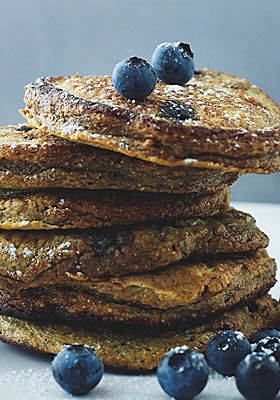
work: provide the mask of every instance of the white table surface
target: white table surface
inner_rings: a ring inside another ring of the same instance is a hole
[[[50,365],[50,357],[28,352],[7,344],[0,342],[0,398],[6,400],[40,400],[69,399],[74,397],[65,392],[57,385],[52,376]],[[120,375],[112,374],[105,374],[100,384],[89,394],[82,397],[83,399],[108,400],[159,400],[170,399],[160,388],[155,375],[141,376]],[[280,265],[280,205],[273,205],[254,203],[232,203],[236,208],[250,213],[256,218],[258,226],[266,232],[270,238],[269,254],[273,257],[275,257]],[[195,398],[198,400],[209,400],[226,399],[230,400],[243,398],[236,389],[235,385],[234,378],[223,378],[216,375],[211,376],[206,387],[202,393]],[[274,297],[278,298],[280,294],[280,282],[271,291]],[[277,274],[279,279],[280,267]]]

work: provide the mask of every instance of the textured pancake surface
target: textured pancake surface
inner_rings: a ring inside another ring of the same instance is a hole
[[[217,214],[221,208],[228,206],[230,198],[230,192],[228,188],[223,188],[215,192],[200,194],[196,193],[182,194],[148,193],[128,191],[59,189],[47,190],[19,190],[0,189],[0,229],[21,229],[25,230],[36,229],[66,229],[100,227],[121,224],[125,225],[147,221],[155,221],[165,219],[179,219],[197,216],[207,216]]]
[[[280,107],[263,92],[247,81],[226,73],[205,69],[200,71],[184,86],[173,85],[158,83],[153,93],[141,103],[125,99],[115,91],[110,77],[82,77],[78,75],[72,77],[40,78],[27,86],[25,96],[26,110],[22,112],[31,124],[41,129],[46,129],[52,134],[75,141],[120,152],[130,156],[165,165],[181,165],[261,173],[275,172],[280,170]]]
[[[96,327],[96,331],[73,325],[62,325],[49,323],[31,322],[27,320],[12,317],[0,316],[0,338],[7,342],[12,343],[43,352],[57,354],[65,345],[77,343],[82,344],[87,344],[92,347],[102,360],[105,366],[121,370],[126,369],[140,372],[155,369],[167,351],[177,346],[186,345],[201,352],[205,352],[207,344],[211,338],[220,331],[228,329],[242,331],[247,337],[257,330],[266,327],[273,327],[280,314],[280,307],[277,301],[267,295],[247,305],[225,313],[203,325],[183,330],[171,330],[165,333],[149,334],[138,329],[136,334],[131,331],[122,332]]]
[[[194,261],[185,261],[151,273],[124,276],[119,278],[111,278],[106,281],[93,283],[89,285],[76,283],[71,286],[52,285],[34,289],[23,290],[17,293],[0,290],[0,313],[8,315],[32,319],[36,316],[43,320],[67,320],[95,325],[97,322],[104,321],[118,324],[129,323],[129,327],[134,326],[160,326],[166,328],[173,325],[193,325],[196,319],[208,319],[213,314],[232,307],[239,303],[245,303],[258,295],[267,292],[275,283],[276,264],[274,260],[268,257],[266,251],[262,249],[253,254],[217,257]]]
[[[249,215],[233,209],[228,209],[215,216],[204,218],[192,218],[184,220],[166,221],[125,226],[78,230],[43,230],[39,231],[5,230],[0,230],[0,286],[12,290],[40,286],[47,283],[86,282],[110,275],[117,276],[160,268],[187,258],[194,254],[207,254],[230,253],[251,251],[268,246],[268,237],[256,227],[254,219]]]
[[[119,153],[71,142],[51,135],[25,125],[12,125],[0,128],[0,188],[13,189],[50,188],[104,189],[113,189],[142,191],[149,192],[184,193],[197,192],[204,193],[232,184],[240,175],[235,172],[221,172],[209,169],[163,166],[126,156]]]

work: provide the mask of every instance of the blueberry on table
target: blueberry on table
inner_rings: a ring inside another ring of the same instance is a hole
[[[128,99],[142,101],[154,90],[157,80],[155,71],[149,63],[143,59],[136,57],[131,57],[121,62],[116,65],[113,71],[112,77],[112,81],[116,91],[121,95]]]
[[[280,369],[278,364],[273,357],[263,353],[253,353],[246,356],[244,360],[241,361],[236,370],[235,376],[237,388],[246,399],[251,400],[268,400],[273,399],[280,389]]]
[[[219,373],[226,376],[231,376],[235,374],[236,367],[239,363],[247,354],[251,353],[251,346],[249,342],[241,332],[237,331],[226,330],[215,335],[209,342],[207,346],[206,353],[206,358],[208,362],[209,366]]]
[[[280,363],[280,338],[274,337],[265,337],[267,338],[262,339],[257,343],[253,343],[251,346],[253,352],[260,352],[264,353],[268,355],[272,355],[275,358],[278,363]]]
[[[272,337],[280,338],[280,334],[279,330],[275,329],[272,329],[264,328],[262,329],[261,329],[252,334],[249,338],[249,342],[252,343],[256,343],[263,339],[267,337],[269,337],[274,338]]]
[[[169,351],[162,360],[157,371],[157,375],[159,383],[163,390],[170,396],[176,399],[185,400],[191,399],[203,390],[208,380],[209,373],[207,364],[202,354],[189,349],[185,346],[181,347],[178,347]]]
[[[154,69],[159,79],[164,82],[170,84],[174,84],[183,85],[190,80],[193,76],[195,68],[193,58],[193,54],[190,48],[189,44],[184,43],[180,42],[173,42],[169,43],[162,43],[158,45],[153,54],[151,62]]]
[[[75,345],[69,345],[56,355],[52,362],[52,369],[53,375],[58,384],[66,391],[74,395],[82,395],[86,394],[96,386],[100,381],[104,372],[104,367],[102,362],[100,359],[89,346]]]

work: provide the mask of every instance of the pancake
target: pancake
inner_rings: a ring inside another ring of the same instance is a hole
[[[151,273],[124,276],[119,278],[113,278],[100,282],[83,283],[66,286],[47,284],[43,287],[25,290],[15,293],[8,291],[0,290],[0,314],[15,316],[32,319],[34,315],[43,320],[65,320],[90,324],[95,327],[96,322],[105,322],[144,326],[159,326],[167,328],[173,325],[178,326],[183,324],[186,326],[193,325],[196,320],[209,318],[214,314],[233,307],[239,303],[244,303],[262,293],[266,293],[275,283],[276,265],[275,261],[267,256],[266,250],[260,250],[253,254],[247,255],[228,256],[199,260],[185,261]]]
[[[233,209],[227,209],[219,214],[211,217],[151,223],[103,228],[76,230],[23,231],[17,230],[0,230],[0,286],[9,290],[19,290],[30,287],[37,287],[47,283],[83,282],[100,280],[103,276],[106,280],[109,275],[117,276],[154,270],[185,259],[195,254],[202,255],[224,253],[234,253],[251,251],[268,246],[268,237],[256,227],[254,219],[249,215]]]
[[[219,189],[232,184],[241,174],[234,172],[225,173],[209,169],[162,166],[125,156],[115,152],[75,143],[61,139],[25,125],[12,125],[0,128],[0,188],[13,189],[49,188],[104,189],[115,189],[151,192],[184,193],[196,192],[203,193]]]
[[[57,354],[66,344],[86,344],[92,347],[102,360],[105,366],[119,370],[126,369],[139,372],[156,369],[165,354],[172,348],[184,345],[201,352],[205,352],[207,344],[211,338],[220,331],[228,329],[242,331],[248,337],[257,330],[262,328],[273,327],[280,314],[280,308],[279,303],[268,295],[266,295],[249,304],[225,313],[203,325],[179,331],[173,330],[159,334],[148,334],[138,329],[136,333],[128,330],[121,332],[110,330],[103,327],[97,327],[93,330],[73,325],[64,325],[49,323],[32,322],[27,320],[12,317],[0,316],[0,338],[4,341],[22,346],[26,348],[47,353]]]
[[[48,190],[19,190],[0,189],[0,229],[21,229],[25,230],[36,229],[62,229],[85,228],[109,226],[120,224],[126,225],[146,221],[155,221],[165,219],[179,219],[200,216],[207,216],[217,214],[221,208],[228,206],[230,198],[230,192],[228,188],[223,188],[216,192],[201,194],[196,193],[176,195],[161,193],[144,193],[131,191],[89,190],[62,189]]]
[[[47,77],[40,78],[26,87],[25,97],[26,109],[22,113],[29,123],[54,135],[74,141],[112,150],[161,165],[215,168],[227,171],[238,171],[244,173],[270,173],[280,171],[280,107],[262,91],[244,79],[228,74],[203,68],[190,81],[183,86],[158,83],[153,93],[142,102],[127,100],[115,91],[110,77],[95,76]]]

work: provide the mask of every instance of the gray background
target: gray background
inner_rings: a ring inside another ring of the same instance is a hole
[[[50,75],[86,74],[111,74],[115,63],[129,56],[137,55],[149,60],[156,45],[163,41],[185,41],[190,43],[195,55],[196,67],[209,67],[226,71],[247,78],[265,90],[279,104],[280,92],[280,51],[279,47],[280,31],[280,0],[260,0],[199,0],[195,1],[179,0],[143,0],[139,1],[127,0],[0,0],[0,93],[1,97],[0,118],[1,125],[23,120],[17,110],[23,106],[22,98],[25,84],[39,76]],[[280,173],[267,176],[250,175],[242,178],[233,186],[233,199],[238,200],[271,202],[280,203]]]

